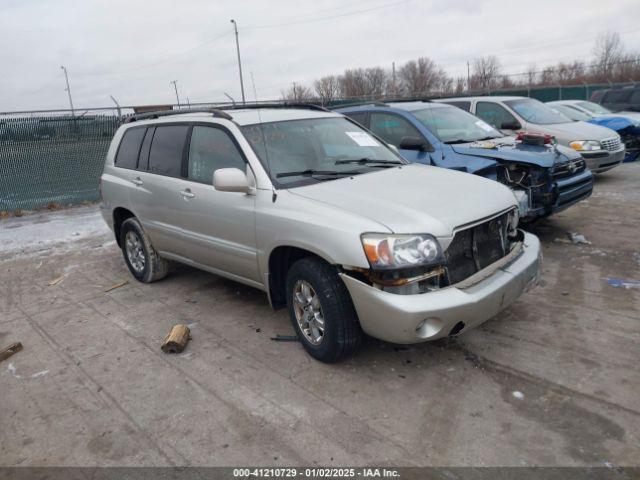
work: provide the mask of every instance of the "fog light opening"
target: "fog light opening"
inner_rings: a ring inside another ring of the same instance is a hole
[[[461,332],[465,327],[465,323],[461,321],[454,325],[454,326],[449,333],[449,336],[454,336]]]

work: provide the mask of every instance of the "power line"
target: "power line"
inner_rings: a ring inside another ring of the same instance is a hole
[[[192,52],[232,34],[228,31],[224,33],[192,47],[188,49],[164,58],[164,59],[151,63],[145,65],[141,65],[134,68],[122,71],[90,72],[81,73],[75,74],[81,76],[105,76],[124,75],[135,72],[155,67],[164,64],[169,63],[178,58],[184,59],[184,55]]]
[[[402,0],[395,2],[365,9],[356,10],[349,12],[327,16],[313,18],[309,18],[304,20],[295,20],[287,22],[275,24],[254,25],[245,27],[245,29],[260,29],[277,28],[318,22],[355,15],[388,8],[412,1],[414,0]]]

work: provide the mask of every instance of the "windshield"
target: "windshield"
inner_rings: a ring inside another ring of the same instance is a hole
[[[504,102],[526,121],[534,124],[538,124],[542,125],[549,124],[567,123],[571,121],[570,119],[558,112],[554,112],[551,108],[539,101],[534,99],[524,98],[525,99],[511,100]]]
[[[587,121],[591,119],[591,116],[583,112],[569,106],[565,105],[550,105],[551,109],[559,113],[564,115],[570,119],[576,121]]]
[[[442,106],[412,111],[411,113],[429,130],[444,143],[463,143],[502,137],[502,134],[484,121],[457,107],[449,106]]]
[[[587,101],[581,101],[583,102],[578,102],[577,105],[595,114],[608,114],[612,113],[611,111],[607,109],[596,103]]]
[[[365,130],[343,117],[334,117],[273,122],[243,126],[241,130],[249,142],[276,186],[293,187],[391,167],[406,163],[401,157]]]

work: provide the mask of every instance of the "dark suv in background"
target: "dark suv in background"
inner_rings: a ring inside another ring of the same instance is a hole
[[[630,111],[640,111],[640,86],[635,86],[631,87],[616,88],[596,91],[591,96],[590,100],[600,104],[613,112]]]

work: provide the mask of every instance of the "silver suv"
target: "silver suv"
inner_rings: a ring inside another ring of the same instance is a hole
[[[406,162],[384,142],[344,116],[315,107],[273,107],[160,113],[132,117],[118,129],[110,146],[101,180],[103,216],[114,233],[132,275],[143,283],[158,280],[168,273],[168,260],[176,260],[266,291],[273,307],[286,307],[301,343],[312,356],[323,361],[335,361],[355,351],[364,332],[392,343],[415,343],[457,334],[485,321],[504,309],[537,280],[540,258],[539,239],[516,228],[518,221],[515,198],[508,188],[490,180],[460,172]]]

